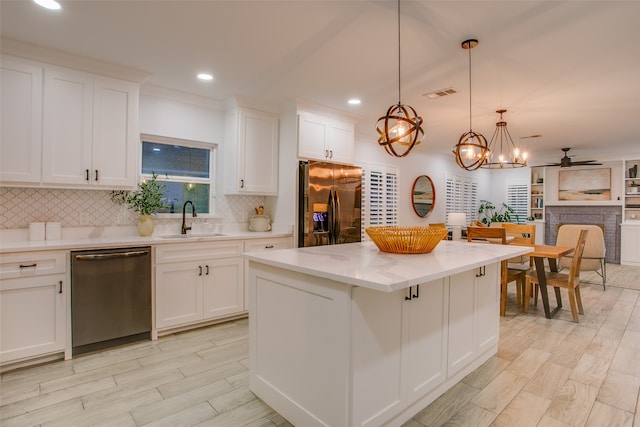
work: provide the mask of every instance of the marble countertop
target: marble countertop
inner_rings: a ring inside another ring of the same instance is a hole
[[[379,251],[372,242],[354,243],[251,253],[244,253],[245,259],[306,274],[385,292],[391,292],[482,266],[491,263],[528,253],[533,249],[529,247],[478,243],[469,243],[462,241],[442,241],[430,254],[392,254]]]
[[[178,234],[160,235],[153,235],[149,237],[142,237],[134,234],[134,232],[124,234],[97,227],[87,234],[72,234],[65,236],[63,229],[63,239],[58,240],[31,241],[23,239],[16,239],[6,236],[0,239],[0,253],[40,251],[45,250],[68,250],[103,249],[119,247],[127,247],[182,243],[207,242],[230,240],[242,240],[262,238],[291,237],[293,233],[272,231],[266,232],[238,231],[223,232],[223,235],[204,234],[190,235],[186,238]]]

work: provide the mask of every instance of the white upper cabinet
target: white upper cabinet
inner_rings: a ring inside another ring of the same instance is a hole
[[[225,181],[225,194],[262,195],[278,195],[278,155],[279,121],[276,115],[244,107],[238,107],[226,112],[226,136],[224,157]]]
[[[14,57],[2,56],[0,80],[1,105],[0,142],[0,182],[27,183],[39,183],[41,179],[42,107],[42,89],[43,69],[40,64]]]
[[[331,161],[341,163],[352,163],[354,160],[354,142],[355,140],[353,123],[348,122],[313,113],[305,112],[299,112],[298,117],[298,157],[301,158]]]
[[[57,67],[46,67],[44,77],[43,150],[43,183],[75,187],[92,185],[110,188],[136,186],[137,154],[138,88],[136,84]]]

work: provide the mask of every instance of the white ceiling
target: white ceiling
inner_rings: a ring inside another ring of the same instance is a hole
[[[472,51],[473,129],[491,138],[500,107],[508,110],[504,117],[514,141],[529,151],[532,165],[560,159],[560,147],[572,147],[573,160],[606,160],[640,153],[640,139],[637,126],[640,116],[640,1],[401,1],[402,102],[413,106],[424,119],[426,139],[417,149],[426,152],[448,152],[469,125],[469,54],[460,45],[467,38],[479,38],[480,45]],[[375,122],[398,98],[397,5],[396,1],[211,1],[114,1],[60,1],[63,10],[51,13],[28,0],[0,1],[1,37],[49,47],[150,72],[145,83],[221,100],[233,95],[243,95],[277,104],[292,98],[311,101],[358,115],[357,133],[376,139]],[[432,101],[423,96],[426,92],[452,87],[459,93]],[[207,84],[196,80],[194,74],[209,70],[216,78]],[[362,105],[353,108],[346,103],[350,97],[362,98]],[[541,134],[539,138],[521,138]]]

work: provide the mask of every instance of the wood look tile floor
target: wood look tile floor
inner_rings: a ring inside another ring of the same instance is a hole
[[[640,356],[640,291],[585,284],[582,293],[586,313],[577,324],[572,322],[570,312],[564,308],[553,320],[544,319],[541,303],[526,315],[514,307],[515,301],[511,284],[507,315],[501,319],[500,347],[496,355],[405,424],[409,427],[436,426],[639,426]],[[24,426],[285,426],[291,425],[248,390],[248,321],[243,319],[218,325],[138,343],[76,358],[8,372],[2,375],[0,385],[0,423],[3,427]]]

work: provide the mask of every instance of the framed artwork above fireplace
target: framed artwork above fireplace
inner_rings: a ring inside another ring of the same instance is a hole
[[[560,170],[558,174],[558,200],[565,201],[602,201],[611,200],[611,168],[598,168],[596,169],[582,169]]]

